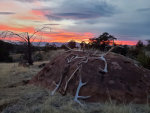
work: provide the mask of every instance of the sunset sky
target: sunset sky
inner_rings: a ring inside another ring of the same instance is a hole
[[[52,29],[47,29],[43,35],[43,41],[52,42],[66,42],[73,39],[79,42],[82,41],[88,41],[89,38],[96,37],[103,33],[103,32],[107,32],[115,36],[119,40],[118,43],[125,44],[131,44],[129,45],[135,44],[137,40],[143,40],[150,39],[150,0],[0,0],[0,31],[8,30],[16,32],[27,32],[32,33],[35,29],[40,28],[46,26]]]

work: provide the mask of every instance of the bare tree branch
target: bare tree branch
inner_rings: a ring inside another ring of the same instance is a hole
[[[42,27],[42,28],[36,31],[34,31],[34,32],[30,37],[30,39],[37,33],[43,30],[44,29],[49,28],[51,27]]]
[[[3,38],[7,37],[8,36],[17,36],[24,41],[27,42],[27,40],[24,36],[23,38],[20,34],[15,33],[11,31],[3,31],[3,33],[5,33],[4,37]]]
[[[66,91],[68,84],[75,74],[80,68],[82,66],[78,66],[75,70],[71,75],[68,80],[67,79],[64,89],[64,93]]]

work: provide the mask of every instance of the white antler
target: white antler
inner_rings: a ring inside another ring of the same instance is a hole
[[[85,56],[81,57],[77,55],[72,56],[69,60],[69,58],[67,58],[67,63],[71,63],[73,61],[77,59],[85,59],[87,57]]]
[[[73,51],[82,52],[82,50],[78,49],[79,50],[72,49],[66,45],[65,45],[69,50],[65,52]]]
[[[105,54],[100,55],[102,56],[93,57],[87,58],[90,59],[99,59],[97,60],[101,59],[100,60],[104,61],[105,65],[103,70],[101,67],[99,67],[100,71],[104,72],[105,73],[109,72],[108,71],[108,69],[106,68],[108,68],[106,59],[104,58]]]
[[[108,72],[107,67],[107,62],[105,58],[103,57],[105,56],[101,56],[100,59],[104,61],[105,65],[104,69],[99,68],[100,70],[106,73]]]
[[[82,99],[86,99],[90,97],[91,96],[79,96],[79,92],[81,87],[85,86],[87,83],[85,82],[86,83],[82,83],[82,80],[80,75],[80,78],[77,90],[75,96],[74,101],[78,103],[82,106],[84,105],[78,100],[79,98]]]
[[[62,74],[61,77],[58,84],[57,85],[54,81],[54,83],[56,86],[56,87],[51,93],[51,95],[54,95],[55,91],[56,92],[60,85],[62,81]]]
[[[79,62],[76,69],[72,74],[67,81],[65,86],[64,91],[66,91],[69,81],[72,79],[75,74],[80,68],[82,65],[82,63],[87,63],[88,61],[88,56],[82,57],[81,57],[75,56],[77,57],[73,57],[75,58],[71,60],[74,60],[78,58],[81,58],[82,59],[81,62]]]
[[[73,62],[72,61],[72,59],[76,58],[76,56],[72,56],[69,60],[69,58],[67,58],[67,63]]]
[[[100,56],[100,59],[104,61],[105,65],[104,69],[103,70],[100,66],[99,68],[101,71],[107,73],[108,71],[107,66],[107,62],[105,58],[103,57],[105,56],[109,53],[115,48],[113,46],[109,51],[105,53]]]

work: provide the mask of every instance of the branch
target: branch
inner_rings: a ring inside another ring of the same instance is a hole
[[[26,42],[29,41],[24,37],[23,37],[20,35],[11,31],[6,31],[2,32],[2,34],[6,33],[5,34],[3,38],[7,37],[8,36],[14,36],[12,35],[17,36],[21,39]]]
[[[83,51],[79,49],[79,50],[72,49],[66,45],[65,45],[69,50],[65,52],[74,51],[83,52]]]
[[[79,65],[83,63],[87,63],[89,59],[87,55],[85,58],[86,59],[84,59],[80,62],[77,64]]]
[[[72,56],[69,60],[69,58],[67,58],[67,63],[73,62],[72,61],[72,59],[76,58],[77,55]]]
[[[30,37],[30,39],[37,33],[41,31],[46,28],[50,28],[48,27],[42,27],[42,28],[36,31],[34,31],[34,32]]]
[[[69,60],[69,58],[67,58],[67,63],[71,63],[73,61],[77,59],[85,59],[87,57],[83,56],[85,57],[80,57],[77,55],[72,56]]]
[[[79,69],[81,66],[78,66],[75,71],[74,71],[66,82],[64,89],[64,93],[66,91],[69,81],[72,79],[75,74]]]
[[[100,56],[105,56],[112,51],[115,47],[113,47],[115,46],[111,47],[111,49],[110,49],[105,53]]]

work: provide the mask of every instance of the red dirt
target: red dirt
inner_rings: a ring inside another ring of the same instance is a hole
[[[55,87],[54,82],[58,83],[62,74],[63,78],[62,81],[58,90],[62,95],[66,95],[64,94],[69,93],[74,96],[76,92],[78,86],[79,80],[79,75],[83,76],[82,77],[82,82],[87,82],[87,84],[80,89],[80,91],[79,95],[84,96],[92,96],[89,98],[85,100],[87,101],[94,102],[105,101],[109,99],[110,97],[112,100],[116,100],[119,102],[128,102],[143,103],[147,102],[147,97],[150,93],[150,70],[148,70],[142,67],[135,65],[134,61],[123,56],[114,53],[110,53],[105,56],[106,60],[108,64],[108,71],[109,72],[105,73],[100,72],[99,67],[103,69],[105,65],[103,61],[99,59],[89,59],[87,63],[83,63],[82,65],[82,69],[81,70],[76,72],[74,76],[69,83],[66,91],[65,93],[64,89],[66,82],[71,75],[77,67],[78,63],[82,60],[81,59],[77,59],[71,62],[72,63],[67,63],[67,58],[70,58],[75,54],[79,56],[85,56],[88,54],[84,52],[77,52],[74,51],[70,52],[66,52],[62,54],[63,55],[57,57],[45,66],[30,82],[31,83],[42,86],[51,90],[55,89]],[[90,56],[95,56],[91,54],[90,54]]]

